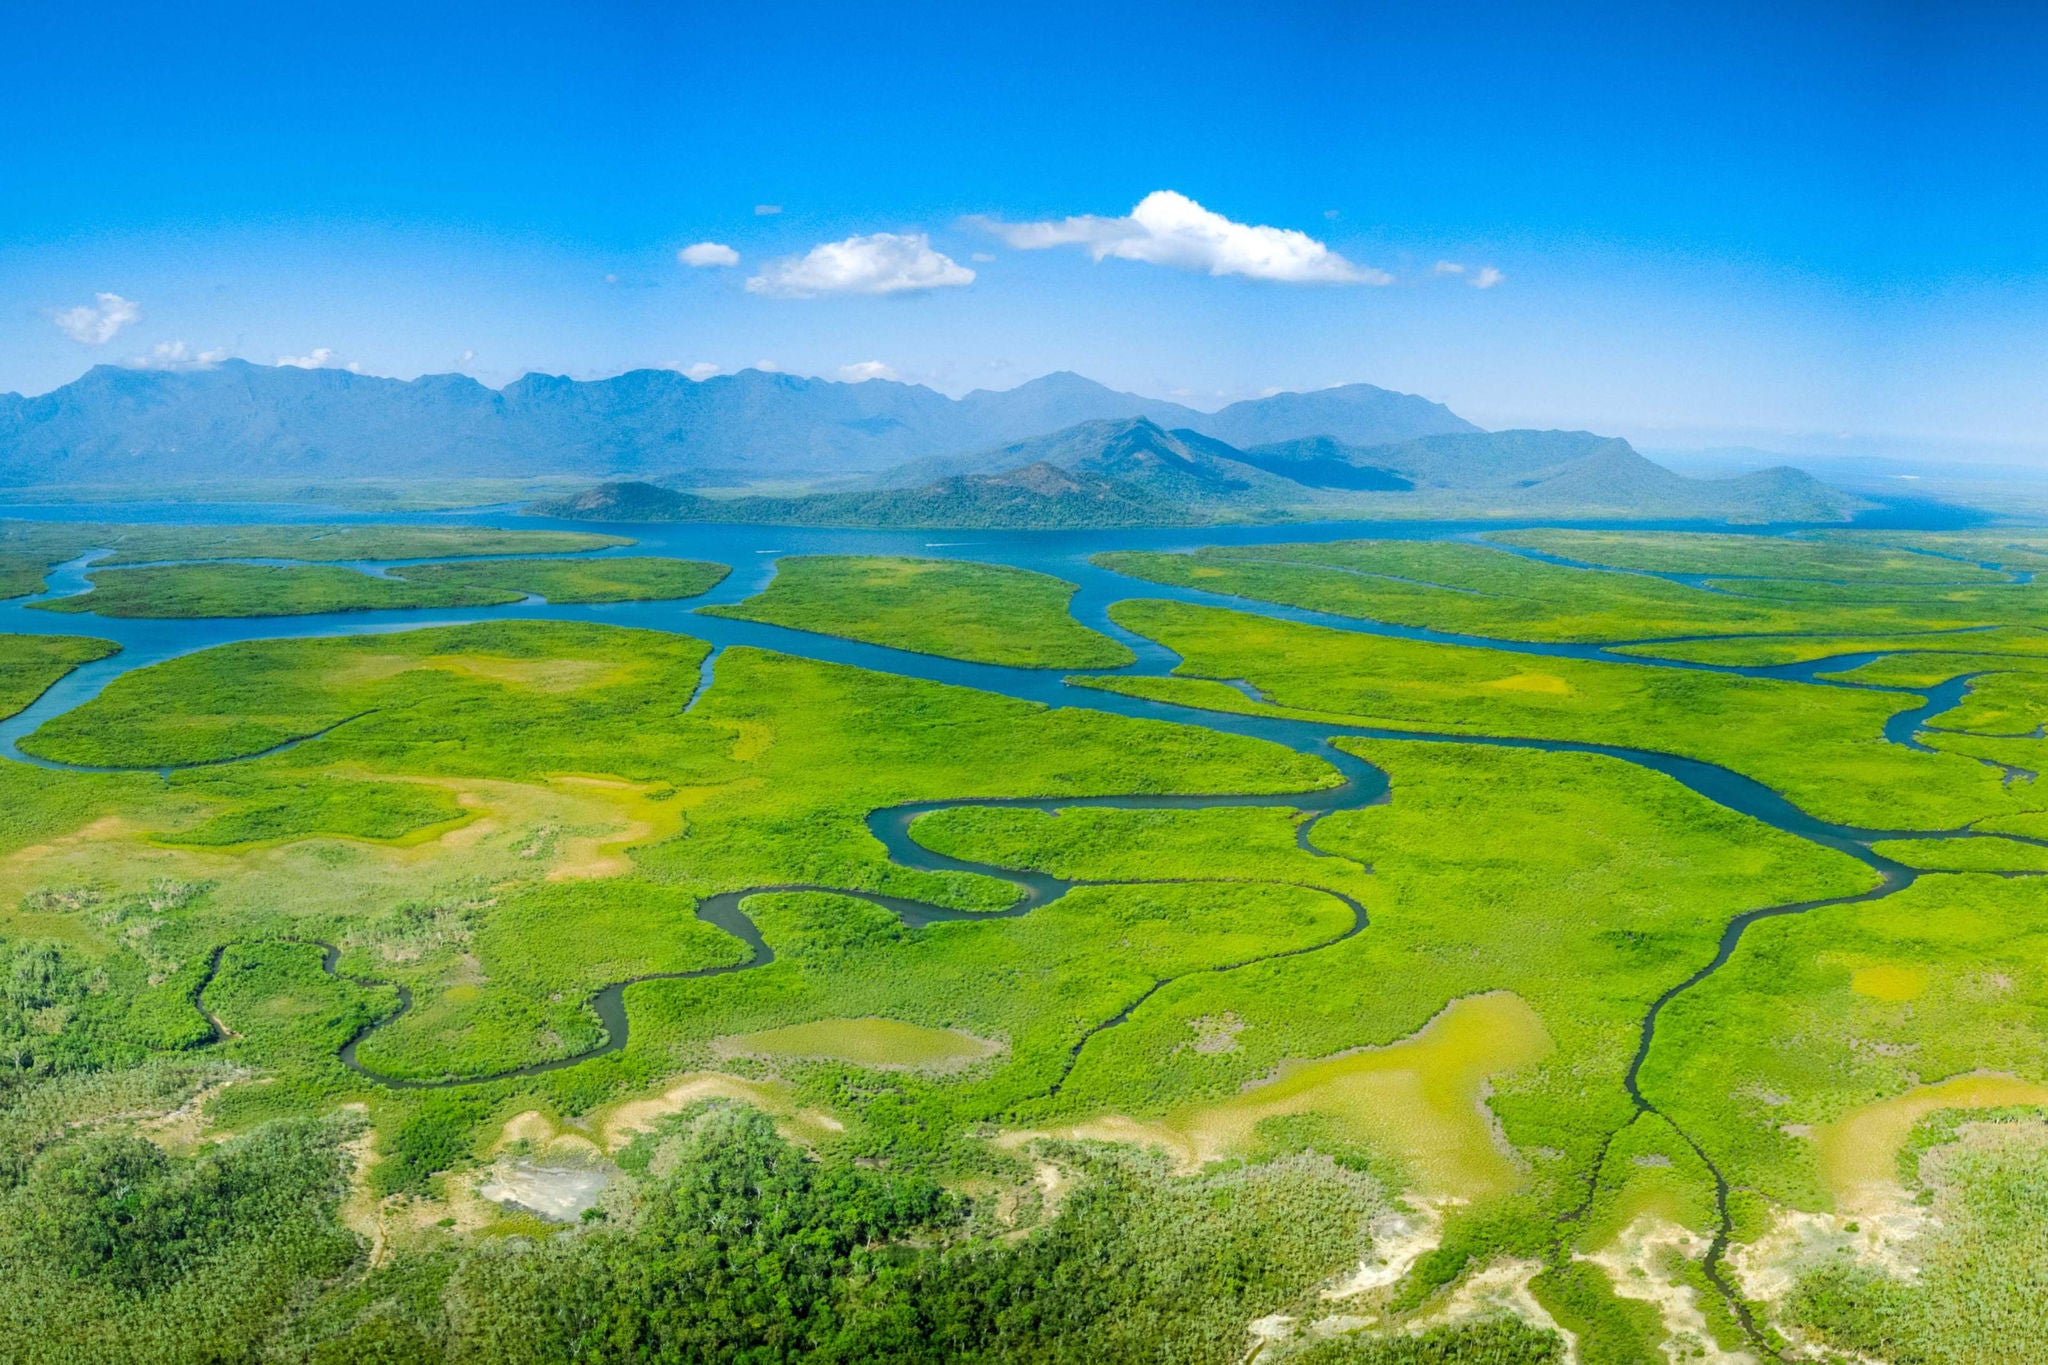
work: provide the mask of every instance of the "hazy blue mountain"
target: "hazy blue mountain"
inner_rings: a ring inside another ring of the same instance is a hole
[[[1333,442],[1325,448],[1330,455],[1358,464],[1389,469],[1409,479],[1419,489],[1468,489],[1529,487],[1587,459],[1624,452],[1646,465],[1650,464],[1625,441],[1581,431],[1514,430],[1501,432],[1473,432],[1433,434],[1397,443],[1365,446]]]
[[[1245,463],[1243,452],[1185,427],[1168,432],[1154,419],[1141,417],[1087,421],[1045,434],[970,453],[914,461],[886,472],[877,482],[883,487],[915,487],[958,475],[997,473],[1035,463],[1157,485],[1156,492],[1178,496],[1203,488],[1217,494],[1230,484],[1234,490],[1262,480],[1269,485],[1273,480]]]
[[[1253,421],[1260,404],[1240,404],[1212,417],[1175,404],[1115,391],[1071,373],[1054,374],[1005,392],[979,390],[957,401],[921,386],[879,380],[850,384],[749,370],[698,382],[667,370],[640,370],[592,382],[532,373],[496,391],[462,375],[427,376],[412,381],[230,361],[204,370],[169,372],[98,366],[71,384],[39,397],[0,396],[0,486],[166,483],[229,479],[579,475],[656,477],[684,484],[869,474],[914,460],[994,447],[1092,420],[1147,418],[1164,426],[1205,431],[1212,420]],[[1367,398],[1304,395],[1316,403],[1269,418],[1264,425],[1289,432],[1322,406],[1343,410],[1353,440],[1379,410],[1400,414],[1401,422],[1372,428],[1376,440],[1403,439],[1420,408],[1438,430],[1465,430],[1467,425],[1433,404],[1354,385]]]
[[[1015,440],[1020,436],[1051,432],[1092,420],[1144,417],[1164,427],[1196,427],[1206,414],[1175,403],[1115,391],[1074,373],[1063,370],[1004,391],[974,390],[959,400],[962,411],[980,428],[965,447],[975,449]]]
[[[1129,525],[1190,525],[1319,517],[1548,516],[1786,521],[1841,521],[1868,504],[1795,470],[1779,469],[1723,480],[1688,480],[1647,460],[1624,441],[1580,432],[1460,433],[1368,448],[1320,437],[1243,451],[1188,429],[1170,431],[1144,418],[1085,422],[1061,431],[961,457],[913,462],[866,491],[777,498],[714,499],[639,483],[613,484],[536,508],[551,514],[590,520],[746,521],[814,525],[968,527],[1087,527]]]
[[[1242,448],[1320,435],[1362,446],[1388,444],[1436,434],[1477,432],[1481,430],[1441,405],[1417,396],[1382,389],[1368,384],[1353,384],[1306,393],[1285,393],[1237,403],[1186,425]]]
[[[1253,446],[1240,453],[1240,460],[1308,487],[1362,491],[1403,491],[1413,488],[1412,480],[1392,469],[1370,463],[1366,447],[1356,447],[1327,436],[1313,436],[1290,441]]]
[[[826,526],[940,527],[970,529],[1093,528],[1188,524],[1203,520],[1181,507],[1154,501],[1103,478],[1036,463],[999,474],[955,475],[916,489],[886,489],[789,497],[744,496],[719,500],[639,482],[609,484],[566,499],[535,506],[534,511],[570,519],[618,523],[653,522],[712,522]]]

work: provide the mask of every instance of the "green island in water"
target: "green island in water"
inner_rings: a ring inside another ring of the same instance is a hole
[[[1097,534],[966,546],[683,523],[616,536],[545,530],[508,515],[497,525],[231,526],[9,521],[0,541],[0,1107],[0,1356],[20,1362],[1293,1362],[1299,1365],[1536,1365],[1784,1360],[1998,1363],[2048,1359],[2048,705],[2048,532],[1524,530],[1315,541],[1294,525],[1217,543]]]

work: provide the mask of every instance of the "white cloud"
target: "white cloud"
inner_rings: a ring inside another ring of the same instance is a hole
[[[753,211],[756,216],[768,216],[779,215],[784,211],[780,204],[756,204]]]
[[[970,258],[974,262],[979,264],[992,263],[997,259],[993,253],[978,251],[971,253]]]
[[[1463,277],[1465,282],[1478,289],[1491,289],[1504,281],[1506,276],[1494,266],[1469,267],[1464,264],[1447,260],[1438,260],[1432,269],[1435,274]]]
[[[304,369],[321,369],[338,368],[360,373],[359,363],[341,361],[331,348],[320,347],[303,356],[280,356],[276,363],[278,367],[292,367]]]
[[[147,355],[130,358],[129,365],[134,368],[175,371],[183,371],[209,369],[229,357],[227,348],[217,348],[196,352],[183,340],[155,344]]]
[[[699,268],[712,267],[734,267],[740,262],[739,253],[728,245],[706,241],[685,247],[677,253],[679,262],[686,266]]]
[[[898,373],[889,365],[877,359],[840,366],[838,373],[841,379],[847,382],[857,383],[876,379],[894,381],[899,379]]]
[[[1255,279],[1293,283],[1382,285],[1393,281],[1388,273],[1352,262],[1302,231],[1237,223],[1176,192],[1161,190],[1147,195],[1126,217],[1112,218],[1088,215],[1038,222],[1010,223],[987,219],[970,219],[1018,249],[1034,250],[1079,245],[1098,261],[1113,257],[1219,276],[1234,275]]]
[[[760,372],[773,374],[781,372],[781,368],[777,362],[771,359],[764,358],[756,361],[749,367]]]
[[[695,382],[701,382],[720,373],[721,367],[714,363],[706,361],[699,361],[679,368],[679,372]]]
[[[139,305],[114,293],[102,292],[95,295],[95,304],[78,306],[53,313],[52,319],[56,326],[75,342],[86,345],[101,345],[108,342],[125,327],[140,317]]]
[[[877,233],[819,245],[803,256],[774,260],[746,282],[747,291],[775,297],[807,298],[825,294],[885,295],[969,285],[976,273],[933,249],[926,234]]]

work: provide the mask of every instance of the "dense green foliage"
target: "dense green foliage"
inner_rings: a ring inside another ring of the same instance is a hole
[[[117,654],[119,647],[110,642],[86,637],[0,635],[0,719],[23,710],[63,675],[79,665]]]
[[[1134,657],[1126,647],[1075,622],[1066,608],[1075,586],[1048,576],[1005,566],[958,561],[864,556],[795,556],[782,559],[770,588],[742,603],[704,608],[704,612],[846,637],[913,651],[994,664],[1048,668],[1115,667],[1130,663]]]
[[[1989,1124],[1928,1159],[1933,1219],[1917,1277],[1911,1282],[1855,1263],[1823,1264],[1802,1279],[1790,1306],[1790,1318],[1829,1345],[1903,1365],[2015,1365],[2048,1358],[2048,1319],[2038,1310],[2048,1286],[2048,1144],[2039,1121],[2020,1124]]]
[[[1202,1362],[1553,1365],[1571,1351],[1585,1365],[1633,1365],[1788,1340],[1895,1361],[2027,1361],[2040,1354],[2044,966],[2038,880],[2048,804],[2024,769],[2048,767],[2040,631],[1958,625],[2033,610],[1996,543],[1827,535],[1787,539],[1516,535],[1606,570],[1548,565],[1484,545],[1356,544],[1163,557],[1160,574],[1408,603],[1432,621],[1554,638],[1699,620],[1771,634],[1645,647],[1769,661],[1855,652],[1844,686],[1391,638],[1178,603],[1126,601],[1115,619],[1181,654],[1177,675],[1084,680],[1197,708],[1296,718],[1386,774],[1389,795],[1311,817],[1296,807],[1339,777],[1307,753],[1210,729],[1032,703],[751,648],[709,649],[688,636],[546,620],[228,645],[131,672],[22,741],[29,753],[115,773],[0,764],[0,1337],[21,1360]],[[737,615],[972,659],[1076,668],[1111,644],[1067,615],[1067,584],[991,566],[831,557],[797,561]],[[1863,833],[1870,851],[1929,872],[1915,880],[1756,821],[1628,757],[1634,747],[1719,763]],[[405,568],[435,589],[626,593],[642,571],[714,582],[717,568],[663,560],[505,560]],[[0,709],[19,708],[105,642],[0,636]],[[1918,688],[1971,674],[1969,690],[1906,746],[1884,733]],[[1614,755],[1485,744],[1487,736],[1621,746]],[[870,815],[907,802],[929,807],[906,827]]]
[[[290,1303],[351,1267],[361,1257],[358,1241],[334,1222],[351,1164],[344,1145],[354,1125],[343,1119],[278,1122],[188,1158],[173,1158],[140,1137],[114,1132],[90,1135],[51,1147],[0,1195],[0,1335],[11,1361],[197,1362],[252,1359]]]

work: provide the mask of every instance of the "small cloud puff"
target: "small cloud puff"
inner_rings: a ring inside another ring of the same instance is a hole
[[[1235,222],[1176,192],[1163,190],[1148,194],[1127,216],[1115,218],[1087,215],[1040,222],[1010,223],[987,219],[970,219],[1017,249],[1035,250],[1063,246],[1082,246],[1097,262],[1113,257],[1219,276],[1230,275],[1285,283],[1385,285],[1393,280],[1386,272],[1354,263],[1301,231]]]
[[[753,211],[756,216],[772,216],[781,214],[784,210],[780,204],[763,204],[755,205]]]
[[[682,249],[677,253],[679,262],[683,265],[696,268],[719,267],[723,268],[737,266],[740,260],[739,253],[728,245],[710,241],[693,244]]]
[[[701,382],[720,373],[722,368],[714,363],[706,361],[698,361],[685,366],[677,367],[684,376],[696,382]]]
[[[926,234],[877,233],[819,245],[804,255],[772,261],[745,283],[749,292],[781,298],[806,298],[836,294],[886,295],[965,286],[975,280],[975,272],[932,248]]]
[[[1505,281],[1506,275],[1494,266],[1488,265],[1476,268],[1469,268],[1464,264],[1447,260],[1438,260],[1433,268],[1435,274],[1464,277],[1467,284],[1479,289],[1490,289]]]
[[[55,312],[51,315],[53,323],[72,340],[85,345],[104,345],[125,327],[140,318],[139,305],[114,293],[101,292],[96,294],[94,303]]]
[[[184,340],[155,344],[147,355],[130,358],[129,364],[131,368],[172,371],[208,370],[229,357],[227,348],[217,348],[194,352]]]
[[[276,363],[278,367],[291,367],[305,369],[344,369],[353,373],[360,373],[360,367],[357,362],[342,362],[331,348],[320,347],[303,356],[279,356]]]
[[[838,371],[840,378],[848,383],[857,383],[875,380],[897,381],[899,374],[889,365],[878,360],[870,360],[841,366]]]

